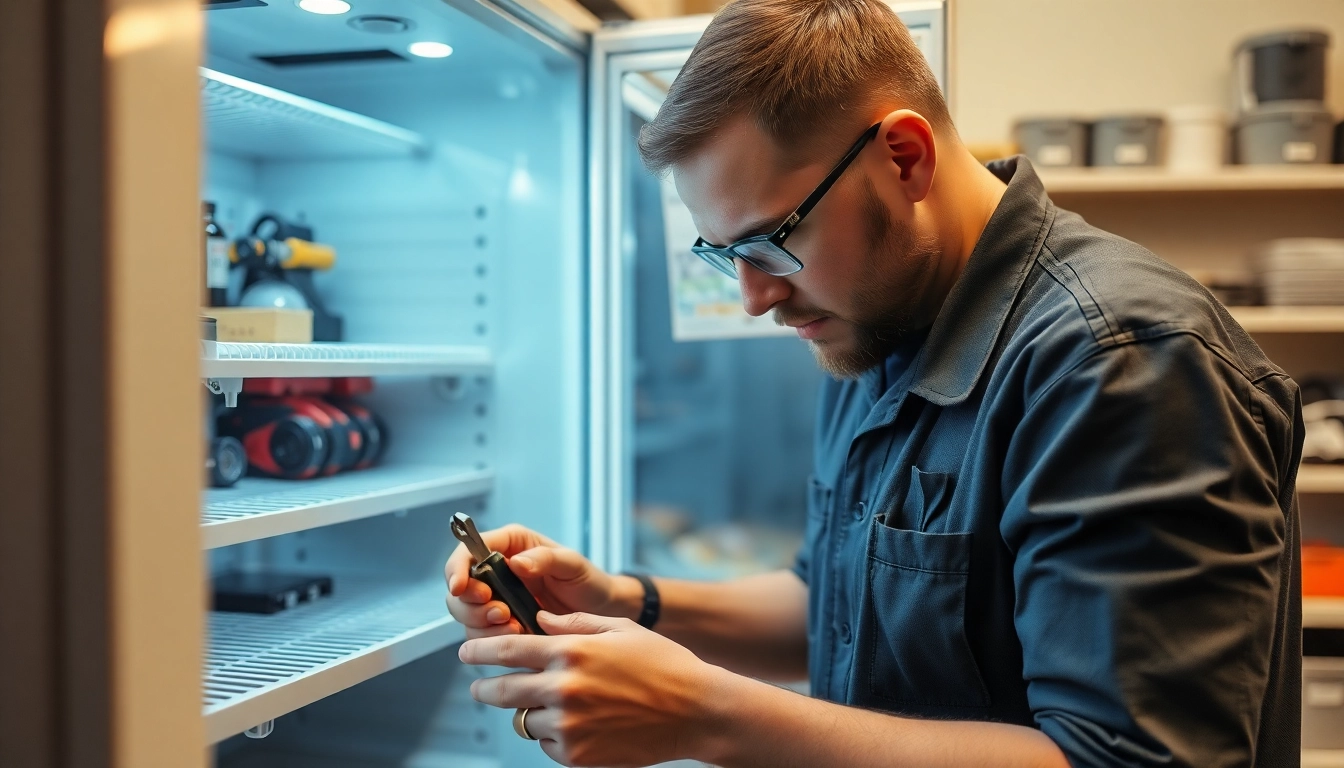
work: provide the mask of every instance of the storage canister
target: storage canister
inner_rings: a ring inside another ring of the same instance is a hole
[[[1160,163],[1160,140],[1163,121],[1161,117],[1152,115],[1125,115],[1100,118],[1093,123],[1091,141],[1091,166],[1152,166]]]
[[[1330,43],[1329,33],[1316,29],[1298,29],[1262,34],[1243,40],[1234,52],[1234,69],[1241,109],[1246,112],[1264,103],[1298,100],[1323,101],[1326,93],[1326,53]]]
[[[1014,137],[1020,149],[1038,167],[1078,167],[1086,165],[1088,157],[1089,124],[1082,120],[1067,118],[1022,119],[1015,124]]]
[[[1330,163],[1334,125],[1333,115],[1319,103],[1298,101],[1265,104],[1245,114],[1237,121],[1235,142],[1237,163],[1245,164],[1311,164]]]
[[[1167,115],[1167,137],[1166,156],[1167,166],[1174,171],[1189,172],[1200,172],[1215,171],[1225,164],[1227,156],[1227,125],[1226,112],[1216,107],[1197,105],[1189,105],[1169,109]]]

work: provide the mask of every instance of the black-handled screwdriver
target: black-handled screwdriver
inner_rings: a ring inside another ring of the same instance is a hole
[[[475,562],[470,569],[470,576],[481,581],[491,588],[494,597],[505,603],[526,632],[537,635],[546,635],[536,619],[540,608],[538,602],[515,573],[511,571],[503,555],[488,548],[479,534],[470,516],[461,512],[453,514],[451,528],[455,537],[465,545]]]

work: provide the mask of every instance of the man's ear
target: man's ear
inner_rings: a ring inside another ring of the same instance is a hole
[[[936,163],[936,148],[933,129],[925,118],[912,110],[903,109],[889,113],[883,120],[876,139],[886,153],[888,162],[898,185],[911,203],[921,202],[927,196],[932,184]]]

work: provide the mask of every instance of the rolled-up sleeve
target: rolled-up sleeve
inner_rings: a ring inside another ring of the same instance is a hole
[[[1023,417],[1014,431],[1003,472],[1004,513],[999,532],[1014,555],[1015,625],[1021,642],[1029,705],[1038,724],[1076,766],[1244,766],[1252,764],[1262,701],[1270,675],[1288,513],[1277,491],[1296,476],[1281,457],[1293,456],[1294,419],[1195,335],[1175,333],[1096,350],[1037,391],[1024,394]]]

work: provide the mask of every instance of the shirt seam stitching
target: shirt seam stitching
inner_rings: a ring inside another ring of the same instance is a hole
[[[1244,370],[1222,352],[1218,346],[1211,344],[1200,334],[1190,329],[1180,327],[1162,328],[1173,325],[1172,321],[1162,321],[1145,327],[1126,332],[1124,340],[1115,340],[1108,344],[1097,343],[1096,347],[1088,350],[1075,361],[1069,364],[1047,384],[1039,392],[1025,408],[1029,411],[1058,384],[1084,364],[1096,357],[1109,351],[1129,346],[1152,342],[1181,335],[1185,335],[1195,339],[1207,350],[1238,373],[1249,386],[1259,392],[1256,383],[1264,378],[1251,379]],[[1274,404],[1281,414],[1284,412]]]

